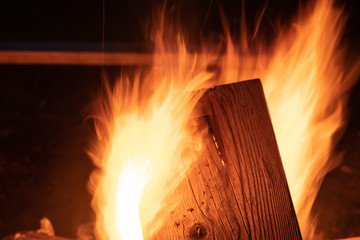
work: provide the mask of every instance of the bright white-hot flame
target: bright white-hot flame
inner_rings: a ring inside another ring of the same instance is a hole
[[[151,177],[151,174],[147,168],[149,163],[142,155],[138,158],[134,159],[130,159],[125,163],[121,172],[117,190],[115,210],[115,216],[116,228],[119,234],[120,239],[127,240],[138,240],[143,239],[142,232],[142,228],[140,220],[139,207],[141,196],[147,183]],[[115,154],[115,159],[119,154]]]

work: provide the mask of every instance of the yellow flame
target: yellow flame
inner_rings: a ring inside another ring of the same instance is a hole
[[[202,58],[187,53],[183,42],[178,40],[176,52],[170,52],[163,40],[163,21],[160,30],[155,37],[156,51],[154,55],[153,65],[150,70],[139,70],[134,74],[124,75],[116,84],[113,91],[107,86],[106,96],[99,102],[96,123],[99,142],[90,153],[99,169],[92,174],[91,181],[94,194],[93,207],[97,215],[96,228],[96,236],[100,239],[135,239],[148,238],[160,227],[161,221],[155,221],[155,217],[161,208],[165,196],[176,187],[183,178],[187,168],[195,159],[193,152],[195,143],[199,144],[195,130],[189,126],[189,118],[202,92],[195,89],[211,87],[215,73],[207,72],[207,66],[219,57],[212,54],[204,52]],[[342,108],[346,98],[346,92],[357,77],[359,62],[351,63],[345,73],[343,52],[338,48],[344,22],[341,9],[336,9],[331,1],[319,0],[304,16],[296,21],[291,29],[280,33],[271,51],[261,52],[263,46],[256,46],[260,53],[254,54],[247,49],[248,43],[244,36],[240,42],[233,41],[227,32],[227,51],[220,59],[220,72],[217,83],[226,83],[254,78],[261,78],[264,88],[283,163],[300,226],[304,239],[311,239],[314,235],[314,220],[311,215],[311,208],[324,176],[335,163],[329,161],[332,150],[333,135],[344,121]]]

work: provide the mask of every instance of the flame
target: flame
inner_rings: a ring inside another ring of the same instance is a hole
[[[251,53],[246,47],[248,42],[241,42],[237,44],[229,40],[227,52],[222,64],[223,69],[222,82],[228,82],[234,79],[245,79],[259,77],[262,81],[270,113],[292,198],[301,230],[304,239],[310,239],[314,238],[316,222],[314,217],[311,213],[311,209],[325,175],[338,164],[341,156],[331,156],[335,142],[334,134],[340,130],[345,121],[343,107],[346,102],[347,92],[354,83],[359,73],[358,69],[360,61],[350,62],[345,61],[345,55],[339,44],[345,22],[345,18],[342,13],[342,9],[335,8],[332,1],[319,0],[313,5],[309,6],[309,10],[293,24],[290,30],[280,32],[279,36],[272,47],[273,51],[270,53],[257,46],[260,50],[258,54]],[[239,56],[238,51],[247,53]]]
[[[125,240],[136,239],[142,239],[142,231],[138,206],[140,202],[141,196],[148,179],[151,174],[147,173],[147,168],[142,165],[143,163],[146,166],[147,161],[143,159],[143,156],[141,156],[137,159],[128,159],[128,162],[124,165],[118,181],[118,185],[116,197],[115,214],[115,219],[116,229],[118,229],[120,237]],[[132,165],[134,161],[139,162],[140,165],[137,167]],[[116,153],[113,157],[116,159],[122,153]],[[118,143],[116,140],[113,142]]]
[[[212,87],[216,75],[218,84],[255,78],[260,78],[263,84],[285,171],[303,237],[308,240],[314,237],[315,221],[310,211],[324,176],[336,163],[332,157],[333,137],[345,121],[343,107],[346,100],[346,92],[358,76],[359,61],[346,64],[344,51],[340,49],[339,44],[345,20],[341,10],[334,7],[332,1],[319,0],[301,17],[295,21],[292,28],[281,31],[270,51],[259,45],[256,55],[248,49],[249,42],[244,31],[240,41],[233,40],[227,30],[227,51],[220,58],[209,52],[198,55],[188,53],[181,38],[177,37],[177,49],[171,49],[164,39],[164,33],[173,29],[164,29],[164,19],[162,19],[159,30],[155,36],[155,51],[152,68],[148,69],[138,69],[133,73],[123,74],[113,88],[105,83],[105,96],[97,103],[96,128],[99,141],[89,153],[98,168],[91,176],[91,184],[94,195],[93,207],[97,216],[96,227],[96,235],[98,239],[137,239],[148,238],[161,226],[161,221],[155,221],[155,217],[161,208],[165,196],[181,182],[188,167],[195,161],[194,146],[201,145],[195,126],[188,123],[192,112],[202,93],[196,89]],[[219,64],[220,74],[208,71],[206,66]]]
[[[194,91],[208,85],[212,75],[206,71],[206,63],[197,64],[196,57],[188,55],[185,50],[184,45],[179,38],[178,55],[166,61],[170,54],[162,40],[157,41],[157,53],[154,57],[153,67],[149,70],[139,70],[131,80],[125,75],[121,77],[112,92],[107,84],[105,97],[97,104],[98,112],[95,118],[97,134],[100,142],[89,152],[98,168],[91,176],[91,186],[94,193],[93,207],[97,215],[96,228],[96,236],[100,239],[142,239],[142,230],[151,222],[151,228],[143,234],[145,238],[158,228],[153,218],[161,208],[163,198],[181,181],[187,168],[194,159],[195,154],[189,154],[201,143],[196,140],[195,128],[189,124],[189,118],[197,101],[201,97],[202,91]],[[161,32],[157,38],[162,39]]]

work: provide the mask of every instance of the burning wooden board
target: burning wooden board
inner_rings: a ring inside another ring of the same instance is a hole
[[[270,118],[260,80],[253,80],[221,86],[207,90],[198,103],[197,110],[202,111],[202,116],[198,118],[200,129],[206,129],[203,139],[204,145],[203,150],[199,152],[198,160],[189,170],[185,179],[172,195],[167,196],[169,207],[162,210],[159,215],[162,226],[152,239],[302,239],[292,203]],[[63,239],[63,238],[24,234],[19,238],[13,237],[8,239]],[[174,205],[173,199],[181,198],[174,209],[169,205]]]
[[[200,126],[209,129],[204,136],[204,148],[201,152],[197,163],[193,165],[188,173],[187,179],[181,183],[174,194],[182,199],[175,209],[169,213],[165,210],[161,212],[159,217],[164,220],[161,230],[156,233],[154,239],[302,239],[291,198],[264,95],[260,80],[256,79],[232,84],[219,86],[206,92],[200,100],[197,107],[203,112],[204,116],[199,118]]]

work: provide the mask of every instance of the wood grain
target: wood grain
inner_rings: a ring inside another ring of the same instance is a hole
[[[208,129],[203,138],[205,146],[196,163],[192,165],[187,177],[179,186],[174,195],[181,196],[181,200],[171,212],[167,212],[165,208],[159,216],[162,220],[162,228],[154,235],[152,239],[302,239],[288,187],[260,80],[254,80],[219,86],[206,92],[199,102],[198,107],[203,112],[204,116],[199,118],[200,125]]]

